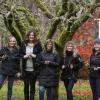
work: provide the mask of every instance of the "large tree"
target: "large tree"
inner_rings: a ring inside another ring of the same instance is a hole
[[[20,43],[20,42],[23,38],[25,34],[26,34],[30,27],[34,29],[37,33],[43,35],[44,38],[45,36],[45,39],[50,39],[56,37],[55,42],[57,51],[58,51],[61,55],[66,42],[71,39],[77,29],[90,17],[92,17],[91,13],[98,7],[100,6],[100,0],[28,0],[26,3],[26,0],[5,0],[5,2],[1,1],[2,4],[4,4],[5,11],[3,14],[5,24],[10,33],[15,36],[18,41],[19,45]],[[46,19],[47,19],[46,23],[47,22],[46,26],[48,26],[46,32],[43,32],[41,26],[43,24],[40,24],[42,19],[40,13]],[[19,1],[21,2],[16,2]],[[34,4],[34,8],[33,6]]]

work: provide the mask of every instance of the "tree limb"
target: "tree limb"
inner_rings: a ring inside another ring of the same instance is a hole
[[[59,48],[64,48],[61,46],[65,46],[65,43],[70,40],[71,40],[74,34],[79,27],[91,16],[89,14],[94,12],[94,11],[98,5],[94,5],[96,4],[92,5],[89,11],[84,13],[82,17],[81,15],[81,17],[77,19],[73,19],[71,23],[70,22],[66,25],[69,27],[63,29],[63,31],[60,36],[56,43],[56,46],[57,44]],[[99,0],[98,3],[100,2]]]
[[[66,9],[67,6],[65,5],[68,5],[68,0],[62,0],[62,7],[60,11],[58,12],[57,17],[51,24],[51,26],[48,33],[46,38],[48,39],[52,38],[56,30],[58,25],[61,21],[60,17],[64,15],[67,11],[69,9]]]
[[[4,22],[6,26],[6,27],[13,36],[15,36],[15,38],[19,41],[17,41],[19,45],[21,43],[22,37],[20,33],[17,28],[13,25],[13,22],[12,13],[10,13],[6,16],[7,15],[2,16],[4,17]]]
[[[52,19],[53,17],[53,16],[46,5],[43,4],[43,1],[39,0],[34,0],[37,5],[43,12],[45,14],[47,18]]]
[[[17,11],[22,12],[24,13],[30,25],[30,27],[31,25],[34,30],[34,32],[35,30],[38,35],[40,29],[39,28],[38,22],[39,23],[36,17],[34,17],[33,13],[30,12],[29,9],[28,9],[25,7],[18,7]]]

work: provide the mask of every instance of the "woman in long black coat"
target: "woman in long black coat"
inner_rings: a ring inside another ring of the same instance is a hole
[[[77,77],[79,70],[83,65],[83,62],[80,56],[76,53],[75,46],[72,41],[69,41],[66,46],[65,53],[64,54],[64,58],[62,62],[63,62],[62,67],[62,71],[61,78],[64,83],[64,85],[66,89],[67,96],[67,100],[73,100],[73,96],[72,91],[74,85],[77,81]]]
[[[99,100],[100,98],[100,39],[96,39],[94,45],[93,52],[90,58],[90,66],[89,70],[90,68],[89,73],[89,80],[92,91],[93,96],[93,100]]]
[[[37,39],[36,34],[35,32],[31,31],[30,30],[27,34],[25,39],[22,43],[20,47],[20,55],[22,58],[22,75],[24,82],[24,92],[25,100],[34,100],[35,90],[35,85],[37,77],[38,69],[39,71],[37,64],[38,66],[37,59],[39,54],[42,50],[41,44],[39,40]]]
[[[1,89],[4,82],[7,77],[8,81],[8,89],[7,96],[7,100],[12,100],[12,94],[13,84],[16,77],[16,76],[19,77],[20,75],[19,71],[20,73],[20,65],[19,67],[20,64],[19,51],[17,47],[16,46],[16,41],[15,37],[11,36],[9,37],[8,38],[8,45],[6,47],[2,47],[0,51],[0,58],[1,62],[0,77],[0,89]]]
[[[40,64],[40,68],[39,81],[39,100],[44,100],[44,96],[46,89],[47,91],[47,100],[54,100],[55,92],[56,87],[57,87],[59,82],[58,67],[60,62],[58,54],[54,52],[54,48],[53,47],[54,45],[52,40],[50,39],[48,40],[47,41],[45,45],[45,50],[42,52],[41,53],[39,57]]]

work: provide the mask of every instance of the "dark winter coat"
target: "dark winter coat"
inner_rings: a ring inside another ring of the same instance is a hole
[[[60,62],[58,54],[50,52],[43,51],[43,53],[42,51],[39,57],[40,65],[39,83],[40,86],[51,87],[58,86],[59,78],[58,74],[59,76],[58,70],[59,62]],[[44,60],[45,62],[47,60],[51,62],[48,64],[44,64]]]
[[[20,60],[19,55],[19,51],[16,47],[14,50],[10,51],[8,47],[5,47],[1,49],[0,52],[0,57],[3,57],[1,56],[6,55],[6,58],[5,59],[1,59],[2,62],[1,65],[0,73],[7,75],[14,75],[18,72],[20,71]]]
[[[74,79],[72,80],[77,81],[77,76],[80,69],[81,67],[82,69],[83,63],[83,62],[80,56],[78,55],[74,56],[73,53],[73,52],[69,54],[65,54],[67,55],[64,57],[62,62],[64,63],[62,64],[66,66],[64,67],[66,68],[62,69],[61,78],[63,81],[69,79]],[[73,65],[73,69],[72,70],[69,66],[72,64]]]
[[[33,48],[33,54],[36,54],[36,58],[34,58],[32,59],[33,63],[33,66],[34,72],[37,76],[38,72],[39,68],[38,70],[38,64],[37,59],[39,54],[42,50],[41,44],[42,43],[38,42],[36,43],[35,44]],[[27,59],[24,59],[23,56],[26,55],[26,49],[27,43],[23,42],[22,43],[20,47],[20,55],[22,59],[22,76],[24,76],[26,71],[26,65]]]
[[[90,69],[89,67],[90,71],[89,76],[95,78],[100,78],[100,69],[98,70],[94,70],[94,68],[99,67],[100,67],[100,52],[95,55],[95,53],[92,54],[90,58]]]

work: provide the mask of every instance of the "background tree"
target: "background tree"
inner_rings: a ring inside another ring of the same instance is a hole
[[[95,10],[95,8],[100,6],[100,0],[27,0],[29,1],[23,0],[7,0],[3,1],[1,0],[1,2],[0,2],[2,6],[1,7],[1,13],[4,19],[4,22],[6,27],[12,35],[14,35],[18,41],[19,45],[20,43],[20,42],[29,29],[31,28],[39,34],[40,38],[43,40],[50,38],[55,38],[56,48],[58,52],[62,55],[63,49],[65,45],[66,42],[71,39],[77,29],[90,17],[92,17],[91,13]]]

